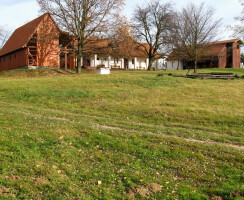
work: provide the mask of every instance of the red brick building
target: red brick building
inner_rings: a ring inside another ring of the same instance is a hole
[[[241,50],[240,46],[244,43],[239,39],[235,39],[231,40],[221,41],[205,44],[204,47],[204,56],[202,61],[198,63],[198,68],[240,68],[241,58]],[[171,69],[177,69],[178,67],[179,66],[175,66],[179,64],[181,69],[185,69],[188,68],[191,64],[188,60],[187,62],[187,57],[181,56],[180,61],[181,62],[179,62],[176,54],[174,50],[171,55],[168,58],[168,68]]]
[[[27,68],[50,67],[64,67],[64,62],[63,55],[60,56],[60,48],[61,42],[60,38],[63,35],[56,24],[51,15],[47,13],[39,17],[17,29],[14,32],[1,50],[0,53],[0,71],[1,71],[19,68]],[[75,56],[69,53],[67,57],[69,68],[75,68]]]

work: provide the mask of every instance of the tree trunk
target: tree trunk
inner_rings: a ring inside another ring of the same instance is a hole
[[[152,67],[153,63],[152,59],[149,58],[149,63],[148,70],[150,71]]]
[[[180,60],[178,58],[178,63],[177,70],[180,70]]]
[[[166,62],[165,67],[165,71],[167,71],[168,67],[168,62]]]
[[[80,74],[81,73],[82,61],[82,48],[79,44],[78,48],[77,61],[77,74]]]
[[[197,61],[195,61],[194,66],[194,73],[197,73]]]

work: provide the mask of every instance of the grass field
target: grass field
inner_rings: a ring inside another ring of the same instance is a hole
[[[244,176],[244,79],[228,80],[209,80],[178,78],[167,76],[156,76],[160,72],[134,71],[113,71],[111,76],[104,76],[86,73],[79,75],[58,70],[41,70],[23,71],[0,72],[0,199],[98,199],[102,200],[113,199],[130,199],[128,191],[133,191],[136,199],[167,199],[171,200],[180,199],[242,199]],[[154,193],[150,191],[143,197],[135,191],[145,189],[150,182],[163,186],[161,190]],[[244,75],[244,69],[220,70]],[[216,69],[210,71],[220,71]]]

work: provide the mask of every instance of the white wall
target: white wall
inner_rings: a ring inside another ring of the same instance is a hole
[[[96,66],[95,65],[95,56],[91,56],[90,58],[90,62],[91,66],[95,66],[95,67],[100,66],[98,65],[103,65],[107,68],[111,68],[112,65],[116,65],[120,67],[117,68],[124,68],[123,64],[122,63],[122,58],[118,58],[118,62],[116,64],[115,59],[114,57],[110,57],[110,60],[109,57],[97,55],[96,64]]]
[[[100,65],[104,65],[107,68],[111,68],[112,65],[118,65],[120,69],[124,69],[124,63],[123,58],[118,58],[118,63],[115,62],[115,58],[110,56],[110,61],[108,56],[97,55],[96,57],[93,54],[90,58],[90,65],[94,67],[96,67]],[[147,70],[149,60],[146,58],[138,58],[138,57],[136,58],[132,58],[128,59],[128,67],[129,69],[142,70]],[[160,59],[156,61],[153,64],[152,68],[158,69],[159,70],[164,69],[165,65],[165,59]],[[132,61],[134,59],[134,63],[133,65]],[[97,58],[96,61],[95,63],[95,57],[96,58]],[[96,63],[96,65],[94,64]]]
[[[136,69],[145,70],[147,69],[147,59],[145,58],[137,58],[137,62]]]
[[[154,68],[158,70],[161,70],[165,68],[166,60],[164,59],[159,59],[153,63],[152,68]]]
[[[177,60],[175,61],[167,61],[167,70],[177,70],[178,68],[178,61]],[[181,61],[179,62],[180,68],[182,71],[183,69],[183,62]]]

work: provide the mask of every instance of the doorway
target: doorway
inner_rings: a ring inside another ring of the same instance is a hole
[[[127,70],[128,68],[128,59],[124,59],[124,69]]]

